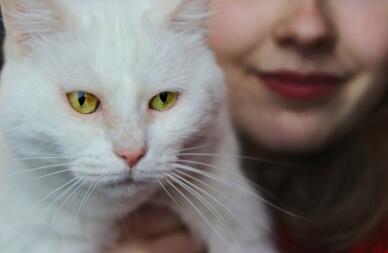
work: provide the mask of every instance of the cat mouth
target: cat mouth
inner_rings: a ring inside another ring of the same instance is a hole
[[[139,184],[139,182],[138,182],[133,179],[129,177],[125,177],[127,178],[119,179],[105,183],[104,186],[109,188],[124,187],[133,186]]]
[[[119,174],[110,175],[108,178],[104,178],[102,181],[100,175],[87,175],[87,179],[96,182],[100,187],[107,188],[117,188],[124,187],[126,188],[131,187],[135,187],[143,185],[150,183],[149,181],[145,179],[137,178],[135,179],[132,175],[126,174],[121,174],[117,173]]]
[[[102,186],[109,188],[130,187],[141,186],[146,184],[148,182],[140,180],[136,180],[131,177],[125,177],[125,178],[114,180],[104,183],[104,185]]]

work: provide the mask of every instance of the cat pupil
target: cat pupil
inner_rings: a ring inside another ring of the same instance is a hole
[[[78,101],[81,106],[83,106],[86,100],[86,97],[84,92],[79,92],[78,95]]]
[[[162,102],[165,103],[167,102],[168,93],[167,92],[163,92],[159,94],[159,96]]]

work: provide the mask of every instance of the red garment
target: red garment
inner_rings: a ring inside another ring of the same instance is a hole
[[[388,223],[380,229],[375,232],[373,236],[369,236],[367,240],[363,240],[356,244],[352,248],[348,253],[388,253]],[[289,234],[283,230],[279,233],[278,244],[280,249],[282,253],[329,253],[328,251],[322,250],[319,251],[315,250],[314,251],[308,250],[295,240],[291,238]]]

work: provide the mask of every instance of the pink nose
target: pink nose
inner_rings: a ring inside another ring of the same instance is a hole
[[[130,168],[134,167],[142,158],[145,154],[145,148],[142,148],[142,149],[131,151],[125,151],[117,152],[117,155],[121,158],[127,163]]]

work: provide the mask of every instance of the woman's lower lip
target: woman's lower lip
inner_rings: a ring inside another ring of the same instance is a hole
[[[316,73],[312,74],[301,74],[290,72],[276,72],[272,73],[262,73],[258,75],[260,80],[268,89],[284,98],[288,100],[297,101],[311,101],[326,97],[333,93],[340,85],[343,81],[343,79],[339,77],[332,75]]]

